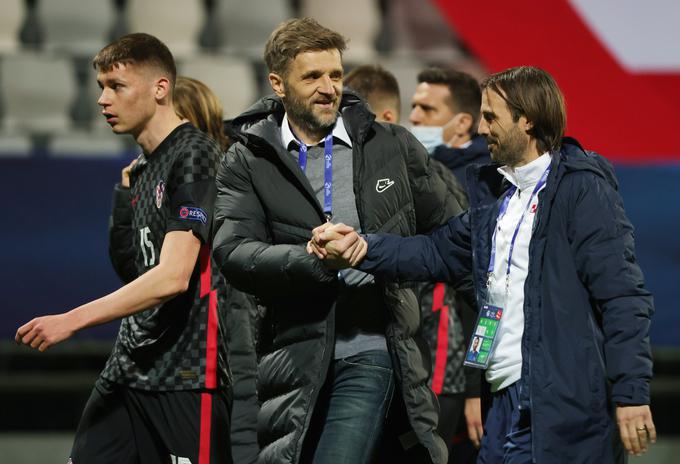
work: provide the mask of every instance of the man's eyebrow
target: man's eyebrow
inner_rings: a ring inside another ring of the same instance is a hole
[[[318,70],[311,70],[306,72],[301,76],[303,80],[304,79],[311,77],[317,77],[321,75],[322,75],[322,71]]]
[[[412,102],[411,107],[413,108],[417,106],[422,108],[422,109],[427,111],[436,109],[432,106],[424,103],[416,102]]]

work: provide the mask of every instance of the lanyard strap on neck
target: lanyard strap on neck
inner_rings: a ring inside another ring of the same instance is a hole
[[[515,228],[510,242],[509,253],[507,261],[506,280],[506,290],[509,284],[512,257],[517,236],[527,211],[532,203],[533,199],[544,185],[546,184],[548,175],[550,170],[550,166],[548,166],[534,188],[527,204],[523,211],[521,216]],[[495,268],[496,244],[496,236],[499,223],[506,213],[511,198],[517,189],[517,187],[513,185],[506,194],[501,205],[492,237],[492,243],[491,252],[487,275],[490,280]]]
[[[332,187],[333,181],[332,168],[333,146],[333,136],[331,132],[324,138],[324,183],[323,187],[324,191],[324,203],[323,208],[326,218],[330,220],[332,213]],[[298,140],[299,146],[299,155],[298,160],[300,169],[304,172],[306,172],[308,146],[304,143]]]

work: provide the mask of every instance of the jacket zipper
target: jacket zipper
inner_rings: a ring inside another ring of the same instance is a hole
[[[530,345],[531,339],[531,334],[529,334],[527,342],[528,348],[527,378],[526,383],[529,389],[528,396],[529,402],[531,429],[531,458],[533,463],[536,463],[535,440],[534,430],[535,418],[535,413],[533,405],[533,385],[531,385],[532,358],[533,352]],[[536,231],[540,230],[541,220],[543,216],[542,212],[544,211],[543,207],[545,203],[544,187],[538,194],[538,210],[539,212],[532,226],[532,231],[531,242],[534,239]],[[529,318],[533,318],[530,314]]]

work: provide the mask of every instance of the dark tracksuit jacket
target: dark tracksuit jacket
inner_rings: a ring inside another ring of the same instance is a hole
[[[649,330],[653,306],[651,294],[645,289],[642,273],[635,259],[633,229],[625,214],[612,167],[600,156],[583,150],[575,144],[567,143],[552,156],[552,166],[546,187],[539,195],[539,205],[529,249],[529,268],[524,288],[525,296],[524,308],[525,322],[522,343],[521,407],[531,411],[533,460],[539,463],[603,463],[624,462],[622,447],[613,415],[615,404],[628,405],[649,404],[649,382],[652,376]],[[427,236],[403,238],[386,235],[368,236],[369,252],[359,268],[387,279],[455,281],[472,271],[479,305],[486,299],[486,272],[489,261],[492,232],[496,222],[501,197],[508,187],[494,165],[468,170],[470,209]]]

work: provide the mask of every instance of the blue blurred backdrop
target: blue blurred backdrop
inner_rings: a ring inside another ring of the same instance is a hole
[[[120,171],[134,154],[118,159],[57,159],[41,156],[0,160],[0,196],[4,201],[0,239],[3,246],[0,284],[2,289],[3,309],[0,313],[0,335],[4,340],[13,337],[18,326],[36,315],[61,312],[117,289],[120,284],[109,263],[107,251],[107,229],[112,187],[119,179]],[[648,287],[655,295],[656,313],[653,319],[651,338],[655,347],[680,347],[680,312],[676,311],[673,298],[678,287],[680,272],[680,205],[680,164],[673,165],[643,166],[617,165],[617,172],[627,212],[636,230],[637,256],[645,274]],[[75,336],[80,339],[113,339],[117,330],[117,322],[83,331]]]

